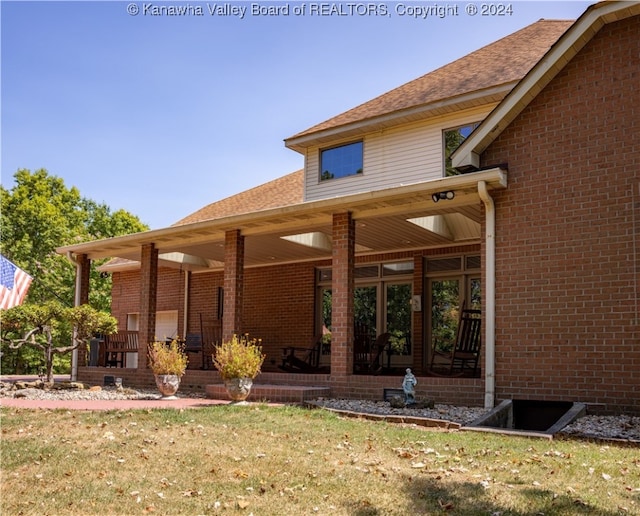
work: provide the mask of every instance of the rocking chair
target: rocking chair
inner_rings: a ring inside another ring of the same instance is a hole
[[[382,366],[381,359],[383,351],[388,347],[391,336],[391,333],[383,333],[378,336],[369,349],[361,350],[356,349],[354,360],[354,371],[360,373],[380,373],[382,370]]]
[[[322,350],[322,334],[318,334],[313,337],[308,347],[287,347],[282,349],[282,364],[278,367],[286,372],[303,373],[316,373],[321,371],[320,361],[320,357]]]
[[[456,376],[462,376],[469,373],[473,376],[477,376],[481,345],[481,310],[462,309],[456,339],[451,351],[445,352],[433,350],[430,370],[432,374],[440,376],[454,376],[454,371]],[[444,375],[441,371],[447,371]]]

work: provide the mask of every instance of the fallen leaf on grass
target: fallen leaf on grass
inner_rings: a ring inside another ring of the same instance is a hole
[[[438,503],[443,510],[451,510],[455,507],[454,506],[453,502],[446,502],[440,499],[439,498]]]

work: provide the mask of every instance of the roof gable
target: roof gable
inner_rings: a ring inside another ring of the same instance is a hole
[[[453,166],[461,170],[479,169],[480,155],[506,128],[538,94],[592,38],[603,25],[626,18],[640,15],[640,2],[636,1],[605,1],[590,6],[576,22],[562,36],[549,51],[527,74],[452,155]]]

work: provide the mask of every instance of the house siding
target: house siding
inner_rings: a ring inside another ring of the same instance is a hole
[[[367,191],[382,190],[387,188],[443,178],[442,130],[482,120],[494,106],[493,104],[460,112],[450,116],[444,116],[400,128],[368,134],[363,138],[364,144],[363,174],[319,182],[320,148],[316,147],[308,150],[305,159],[305,200],[310,201]],[[356,141],[352,139],[335,143],[335,145]]]
[[[482,155],[482,164],[509,163],[509,189],[494,194],[496,205],[496,398],[511,398],[584,401],[598,408],[640,412],[640,338],[638,292],[640,209],[640,95],[639,91],[640,20],[639,16],[605,26]]]

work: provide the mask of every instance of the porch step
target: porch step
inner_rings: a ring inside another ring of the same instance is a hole
[[[321,397],[330,397],[330,388],[323,386],[306,386],[263,384],[258,384],[254,383],[247,401],[252,401],[257,402],[261,401],[279,403],[301,403]],[[223,384],[206,385],[205,390],[207,397],[213,399],[221,399],[228,400],[229,398],[225,388]]]

